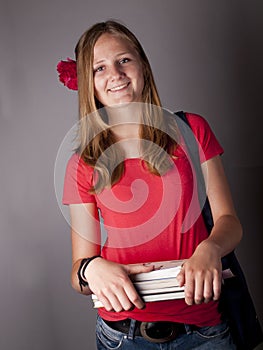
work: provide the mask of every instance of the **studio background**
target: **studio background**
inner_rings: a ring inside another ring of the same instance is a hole
[[[73,291],[70,285],[71,260],[70,229],[57,204],[54,186],[54,167],[57,153],[64,136],[77,120],[77,93],[66,89],[57,80],[56,65],[59,60],[74,56],[74,47],[81,34],[93,23],[111,18],[120,20],[134,32],[144,47],[151,63],[164,107],[173,110],[182,110],[199,113],[208,120],[225,150],[223,158],[238,214],[244,228],[244,239],[236,251],[245,272],[261,322],[263,318],[262,255],[262,204],[263,186],[262,123],[263,2],[259,0],[154,0],[112,1],[92,0],[55,0],[51,1],[29,0],[1,0],[0,23],[1,50],[0,108],[1,181],[0,224],[1,233],[0,254],[1,287],[0,294],[0,348],[4,350],[47,350],[95,349],[94,329],[96,314],[88,297],[84,297]]]

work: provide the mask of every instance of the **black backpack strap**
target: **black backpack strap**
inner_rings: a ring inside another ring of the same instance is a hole
[[[177,118],[177,124],[180,131],[185,142],[189,156],[196,172],[198,191],[199,200],[202,211],[202,215],[206,226],[209,233],[211,232],[213,225],[213,219],[211,210],[209,202],[207,197],[206,192],[205,184],[203,174],[201,167],[198,146],[195,136],[192,131],[191,127],[185,113],[182,111],[174,113],[180,118]]]

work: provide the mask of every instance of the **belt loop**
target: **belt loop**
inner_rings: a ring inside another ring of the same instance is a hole
[[[186,332],[188,335],[192,333],[193,330],[191,325],[185,324],[184,324]]]
[[[132,319],[130,321],[130,325],[128,335],[128,339],[133,340],[134,338],[135,329],[136,325],[136,320]]]

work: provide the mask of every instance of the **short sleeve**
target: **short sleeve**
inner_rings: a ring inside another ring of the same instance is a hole
[[[64,181],[64,187],[63,194],[62,203],[66,205],[70,204],[91,203],[95,203],[95,196],[89,193],[92,185],[92,181],[93,169],[84,162],[77,154],[73,154],[69,160],[67,165],[66,170]]]
[[[224,151],[208,123],[204,118],[196,114],[186,113],[186,116],[193,132],[200,146],[200,159],[201,163],[202,163],[218,155],[222,155]]]

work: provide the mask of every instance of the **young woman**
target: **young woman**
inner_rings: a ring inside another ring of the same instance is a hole
[[[76,56],[80,122],[79,135],[79,147],[68,163],[65,179],[63,203],[70,206],[72,229],[72,287],[86,295],[94,293],[104,306],[98,310],[97,329],[97,349],[235,349],[226,324],[222,321],[218,308],[221,286],[221,258],[236,247],[242,237],[242,230],[234,208],[220,158],[223,151],[206,121],[198,115],[187,113],[187,119],[200,147],[200,157],[214,222],[213,230],[209,236],[202,217],[196,193],[195,178],[175,118],[166,118],[162,110],[150,65],[142,47],[136,38],[125,26],[113,21],[96,24],[82,35],[76,47]],[[181,271],[177,278],[181,286],[185,285],[185,299],[144,303],[131,282],[130,275],[154,270],[154,261],[174,260],[185,259]],[[103,219],[107,234],[107,241],[102,244],[99,214]],[[198,216],[195,210],[199,207]]]

